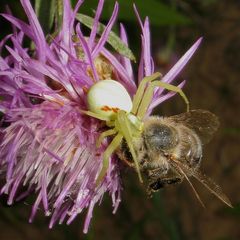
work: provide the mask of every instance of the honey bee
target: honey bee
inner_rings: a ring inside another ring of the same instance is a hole
[[[189,177],[193,177],[202,183],[205,187],[222,201],[229,206],[233,207],[230,201],[222,191],[220,187],[200,171],[200,165],[202,157],[202,148],[204,144],[208,143],[219,126],[218,118],[211,112],[204,110],[191,110],[188,112],[169,117],[165,117],[149,116],[144,122],[144,128],[140,137],[134,138],[133,145],[137,154],[137,158],[141,171],[145,176],[148,183],[148,187],[147,190],[150,195],[162,188],[171,184],[181,183],[185,179],[188,181],[201,204],[204,206],[198,194],[189,179]],[[117,153],[120,159],[131,165],[131,160],[132,158],[125,142],[123,142]]]

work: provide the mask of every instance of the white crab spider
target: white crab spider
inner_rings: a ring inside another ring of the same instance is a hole
[[[97,186],[102,181],[106,174],[109,164],[109,158],[120,145],[123,139],[125,139],[134,162],[134,167],[138,175],[139,181],[143,182],[135,151],[132,142],[133,138],[140,135],[144,126],[142,120],[151,102],[155,87],[159,87],[179,93],[184,100],[187,106],[187,112],[189,109],[189,102],[186,96],[179,87],[157,80],[162,75],[157,72],[150,76],[146,77],[142,80],[132,101],[125,88],[118,82],[110,79],[108,80],[102,80],[94,84],[90,89],[88,93],[88,111],[81,111],[84,113],[92,117],[105,121],[109,129],[101,134],[96,144],[98,148],[104,138],[110,136],[114,136],[112,140],[106,149],[103,154],[103,162],[101,170],[96,181]]]

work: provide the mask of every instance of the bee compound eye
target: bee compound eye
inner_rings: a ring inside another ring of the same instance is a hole
[[[163,124],[156,124],[149,126],[150,127],[145,130],[144,138],[145,136],[145,141],[148,148],[156,150],[164,150],[173,148],[176,144],[176,134],[175,130],[168,126]]]

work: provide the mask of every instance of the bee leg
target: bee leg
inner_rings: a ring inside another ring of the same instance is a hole
[[[178,177],[173,177],[171,178],[164,178],[160,179],[160,178],[155,181],[151,182],[148,187],[147,192],[150,197],[151,197],[152,193],[155,192],[159,191],[160,189],[165,187],[166,185],[177,184],[181,183],[183,179],[184,178]]]
[[[132,168],[136,167],[135,166],[133,162],[128,161],[124,153],[120,152],[122,151],[117,151],[117,154],[120,160],[122,161],[128,166]]]
[[[124,161],[124,163],[128,165],[129,167],[134,168],[135,167],[134,163],[131,162],[125,159],[120,159]]]
[[[181,183],[183,179],[178,177],[173,177],[175,178],[169,178],[157,179],[159,180],[152,182],[150,185],[149,183],[149,187],[153,190],[156,191],[166,186],[167,185],[176,184]]]
[[[152,169],[153,170],[148,170],[147,174],[149,179],[156,179],[156,180],[161,178],[163,176],[167,174],[168,168],[163,166],[163,167]]]

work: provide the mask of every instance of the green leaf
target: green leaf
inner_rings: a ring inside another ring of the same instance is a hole
[[[61,27],[62,27],[63,13],[63,0],[54,0],[56,5],[55,8],[56,6],[55,21],[55,30],[56,32],[60,31]]]
[[[227,127],[229,128],[223,128],[223,130],[224,134],[235,135],[236,134],[237,136],[240,132],[240,128],[234,127],[236,128],[232,127]]]
[[[181,14],[170,5],[167,5],[156,0],[150,0],[146,1],[140,0],[134,0],[136,1],[131,0],[127,1],[123,0],[119,0],[120,8],[124,8],[122,12],[120,9],[120,18],[123,17],[127,18],[131,14],[131,18],[136,19],[135,14],[133,13],[129,13],[132,11],[126,11],[126,9],[133,9],[133,4],[134,2],[136,6],[142,19],[148,15],[152,26],[153,25],[159,26],[162,25],[177,25],[186,24],[190,23],[190,21],[187,17],[182,14]]]
[[[53,27],[55,12],[56,12],[55,1],[57,0],[51,0],[47,1],[41,0],[35,0],[35,11],[37,15],[41,25],[45,33],[50,33],[51,29]]]
[[[135,61],[135,57],[132,52],[128,47],[115,33],[111,31],[107,40],[107,41],[117,52],[126,57],[134,61]],[[94,19],[91,17],[87,16],[83,14],[77,14],[76,18],[82,23],[86,26],[91,29],[93,25]],[[106,26],[101,23],[99,23],[98,26],[97,32],[100,36],[102,34]]]
[[[191,20],[186,16],[175,9],[170,5],[165,4],[160,1],[154,0],[118,0],[120,8],[118,19],[121,20],[135,22],[136,24],[136,18],[133,8],[134,2],[142,19],[143,19],[148,15],[152,26],[153,25],[157,26],[176,25],[183,25],[190,24]],[[80,9],[81,13],[88,15],[92,15],[92,11],[97,7],[98,0],[88,0],[82,5]],[[105,3],[102,14],[101,15],[101,19],[108,20],[111,15],[114,6],[115,0],[106,0]]]

